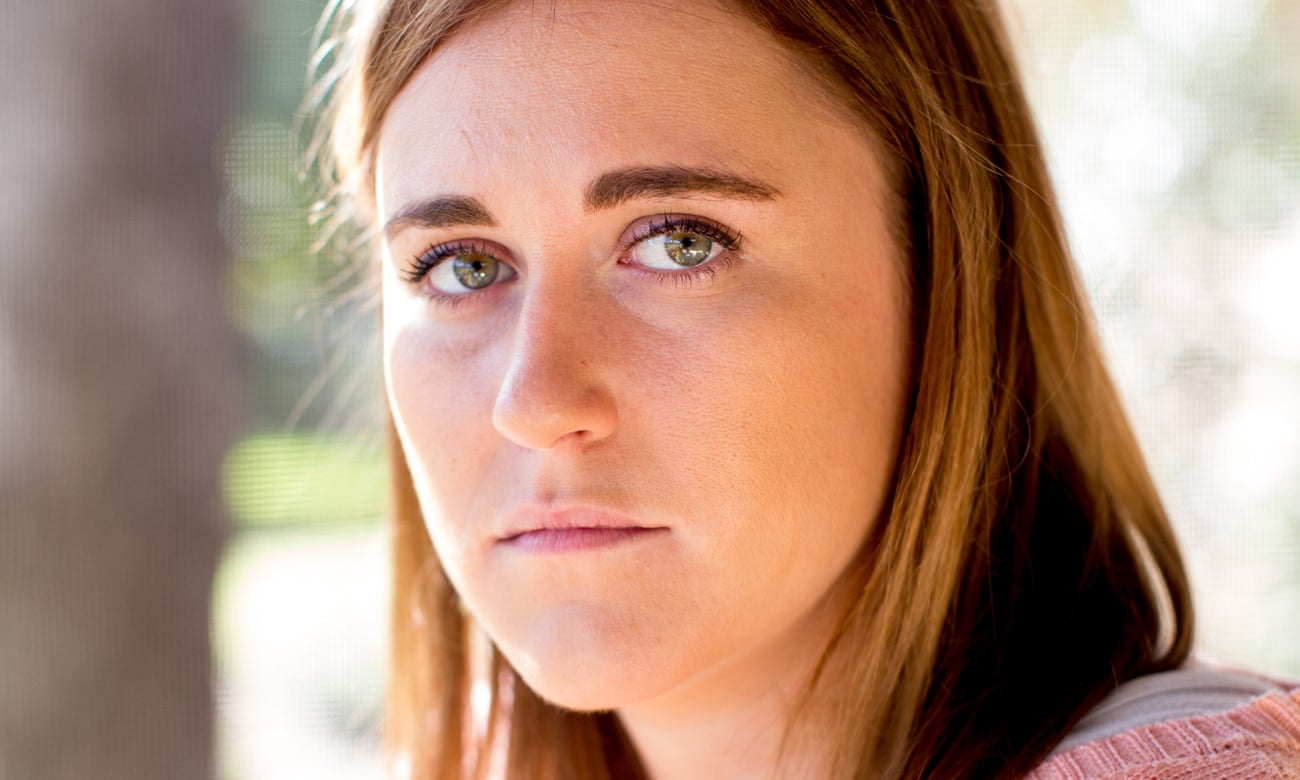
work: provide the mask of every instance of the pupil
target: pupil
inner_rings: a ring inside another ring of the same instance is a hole
[[[499,269],[498,262],[490,256],[478,253],[458,257],[453,261],[452,270],[460,284],[469,289],[480,289],[489,285],[494,281],[498,274]]]
[[[673,262],[681,266],[695,266],[703,262],[708,258],[712,245],[712,241],[706,237],[697,234],[685,232],[669,233],[664,240],[664,249]]]

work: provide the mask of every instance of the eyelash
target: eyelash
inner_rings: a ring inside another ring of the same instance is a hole
[[[662,283],[678,287],[687,287],[714,277],[718,272],[727,269],[734,261],[734,253],[741,247],[742,235],[710,220],[690,215],[666,213],[639,224],[627,238],[621,242],[618,252],[622,259],[636,244],[659,235],[674,232],[689,232],[703,236],[720,244],[725,251],[713,260],[677,271],[668,271],[639,267],[634,270]],[[473,241],[455,241],[432,245],[422,253],[411,258],[398,275],[410,285],[419,285],[431,271],[444,261],[457,255],[475,253],[496,256],[485,243]],[[425,294],[441,306],[453,307],[493,288],[489,287],[478,293],[468,291],[452,295],[435,290],[426,290]]]
[[[732,231],[718,223],[699,217],[689,215],[665,213],[649,221],[641,222],[620,248],[620,253],[624,254],[639,242],[663,234],[673,232],[688,232],[698,234],[717,242],[729,251],[737,251],[743,237],[739,233]]]
[[[443,261],[461,254],[485,254],[495,256],[484,243],[471,241],[455,241],[446,243],[432,245],[422,253],[411,258],[405,267],[399,273],[404,280],[413,285],[418,284],[436,267]]]

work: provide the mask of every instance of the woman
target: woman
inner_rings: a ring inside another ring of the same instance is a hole
[[[390,731],[398,767],[415,778],[1022,777],[1092,776],[1186,765],[1209,771],[1300,771],[1300,699],[1251,678],[1182,670],[1192,639],[1190,596],[1177,546],[1102,361],[996,10],[984,2],[709,2],[388,0],[339,12],[326,151],[335,201],[372,232],[382,287],[385,371],[394,435],[396,551]],[[1233,710],[1245,733],[1185,742],[1165,736],[1175,703],[1205,713]],[[1161,747],[1110,761],[1109,741],[1128,737]]]

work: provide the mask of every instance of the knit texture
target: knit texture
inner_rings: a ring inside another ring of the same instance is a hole
[[[1079,746],[1049,759],[1028,776],[1029,780],[1300,780],[1300,687],[1289,692],[1273,691],[1227,712],[1168,721],[1145,726]]]

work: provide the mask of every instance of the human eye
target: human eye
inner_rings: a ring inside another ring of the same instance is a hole
[[[402,278],[413,286],[421,286],[429,296],[439,302],[458,303],[471,296],[479,294],[516,276],[514,269],[497,255],[502,254],[482,242],[450,242],[432,245],[422,253],[410,259],[401,273]]]
[[[665,214],[635,225],[622,261],[626,264],[674,276],[708,273],[718,270],[711,267],[725,253],[737,250],[740,243],[740,235],[717,223],[697,217],[686,215]]]

